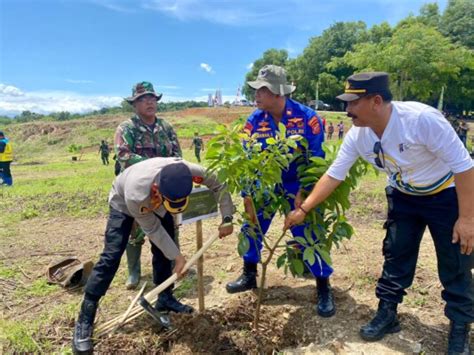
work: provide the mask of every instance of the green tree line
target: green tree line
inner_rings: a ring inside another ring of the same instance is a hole
[[[405,18],[393,27],[386,22],[369,27],[363,22],[337,22],[324,31],[320,36],[312,37],[303,52],[295,58],[290,59],[287,50],[269,49],[255,61],[251,70],[246,74],[245,81],[255,80],[259,69],[267,63],[286,67],[289,78],[298,88],[292,97],[306,103],[315,98],[318,86],[319,98],[340,109],[342,104],[334,98],[340,93],[348,76],[356,72],[367,71],[384,71],[390,74],[392,82],[392,91],[396,100],[417,100],[436,106],[444,86],[444,109],[455,112],[473,110],[474,103],[474,0],[449,0],[445,10],[441,14],[437,3],[429,3],[422,6],[418,16],[412,15]],[[249,100],[253,100],[254,93],[250,87],[244,86],[243,93]]]

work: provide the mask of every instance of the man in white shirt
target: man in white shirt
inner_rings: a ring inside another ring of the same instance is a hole
[[[360,330],[361,338],[370,341],[382,339],[384,335],[401,331],[397,316],[397,305],[402,302],[405,291],[413,282],[420,242],[427,225],[430,231],[435,245],[438,262],[438,273],[443,287],[442,296],[446,303],[445,314],[451,321],[448,344],[448,354],[470,354],[469,338],[470,324],[474,319],[474,289],[472,281],[471,268],[473,264],[474,230],[474,172],[472,160],[453,129],[440,112],[429,106],[415,102],[392,102],[388,74],[379,72],[355,74],[348,78],[344,94],[337,97],[346,102],[348,115],[354,124],[344,140],[337,158],[301,206],[290,213],[286,219],[284,229],[303,222],[307,210],[314,208],[328,197],[345,178],[350,168],[359,156],[388,174],[388,185],[386,189],[388,204],[388,217],[384,226],[387,231],[383,246],[384,262],[382,274],[377,284],[376,295],[380,300],[376,316]]]

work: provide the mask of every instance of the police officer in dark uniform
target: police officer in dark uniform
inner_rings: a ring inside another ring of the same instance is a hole
[[[226,219],[231,218],[234,211],[230,194],[224,190],[224,185],[218,182],[215,176],[206,174],[206,170],[200,165],[189,163],[179,158],[152,158],[133,165],[120,174],[115,180],[109,195],[110,211],[105,234],[105,244],[104,249],[88,280],[80,313],[74,329],[73,342],[74,353],[91,353],[93,349],[92,338],[94,320],[100,298],[104,296],[118,270],[121,258],[126,248],[134,220],[142,227],[157,251],[153,252],[162,256],[153,260],[153,280],[156,285],[161,284],[172,275],[171,260],[175,261],[174,272],[181,276],[186,261],[175,242],[173,215],[184,211],[187,207],[194,180],[208,187],[213,193],[220,206],[224,222],[218,227],[219,237],[224,237],[232,233],[233,227],[231,223],[225,223]],[[172,311],[178,313],[191,313],[193,308],[178,301],[172,294],[173,284],[160,293],[155,307],[161,311]]]

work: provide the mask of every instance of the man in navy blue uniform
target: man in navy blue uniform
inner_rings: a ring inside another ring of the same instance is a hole
[[[324,140],[324,131],[321,118],[311,109],[287,97],[291,93],[295,90],[295,86],[287,84],[286,73],[283,68],[273,65],[266,65],[260,70],[256,81],[247,82],[249,86],[256,90],[255,97],[258,109],[251,114],[247,121],[244,129],[247,134],[252,135],[256,134],[259,141],[265,149],[267,139],[275,136],[279,123],[285,124],[287,130],[287,136],[294,135],[299,135],[305,138],[307,142],[310,156],[325,157],[321,146]],[[243,272],[235,282],[228,283],[226,288],[229,293],[236,293],[256,288],[257,263],[259,262],[263,235],[257,232],[257,240],[251,237],[249,224],[242,225],[242,231],[249,239],[250,248],[243,257],[244,261]],[[319,255],[315,255],[316,262],[312,265],[305,262],[307,267],[316,278],[318,298],[318,314],[324,317],[332,317],[335,313],[335,308],[332,291],[328,280],[333,270]],[[290,164],[290,168],[282,173],[282,184],[276,187],[275,192],[280,195],[284,195],[290,204],[291,208],[298,208],[301,203],[300,185],[297,174],[297,167],[299,162],[295,161]],[[262,209],[254,211],[251,197],[243,193],[245,211],[250,217],[251,221],[255,223],[257,219],[264,235],[268,230],[274,215],[269,218],[264,218]],[[304,237],[305,224],[290,228],[294,237],[299,236]],[[298,245],[300,249],[304,252],[303,246]],[[312,237],[316,240],[314,233]]]

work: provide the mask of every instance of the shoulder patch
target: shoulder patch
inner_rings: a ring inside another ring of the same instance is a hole
[[[321,131],[321,129],[318,117],[316,116],[314,116],[309,120],[308,125],[311,127],[313,135],[314,134],[319,134]]]
[[[253,125],[249,122],[247,122],[244,127],[243,131],[249,135],[251,135],[251,133],[253,129]]]

